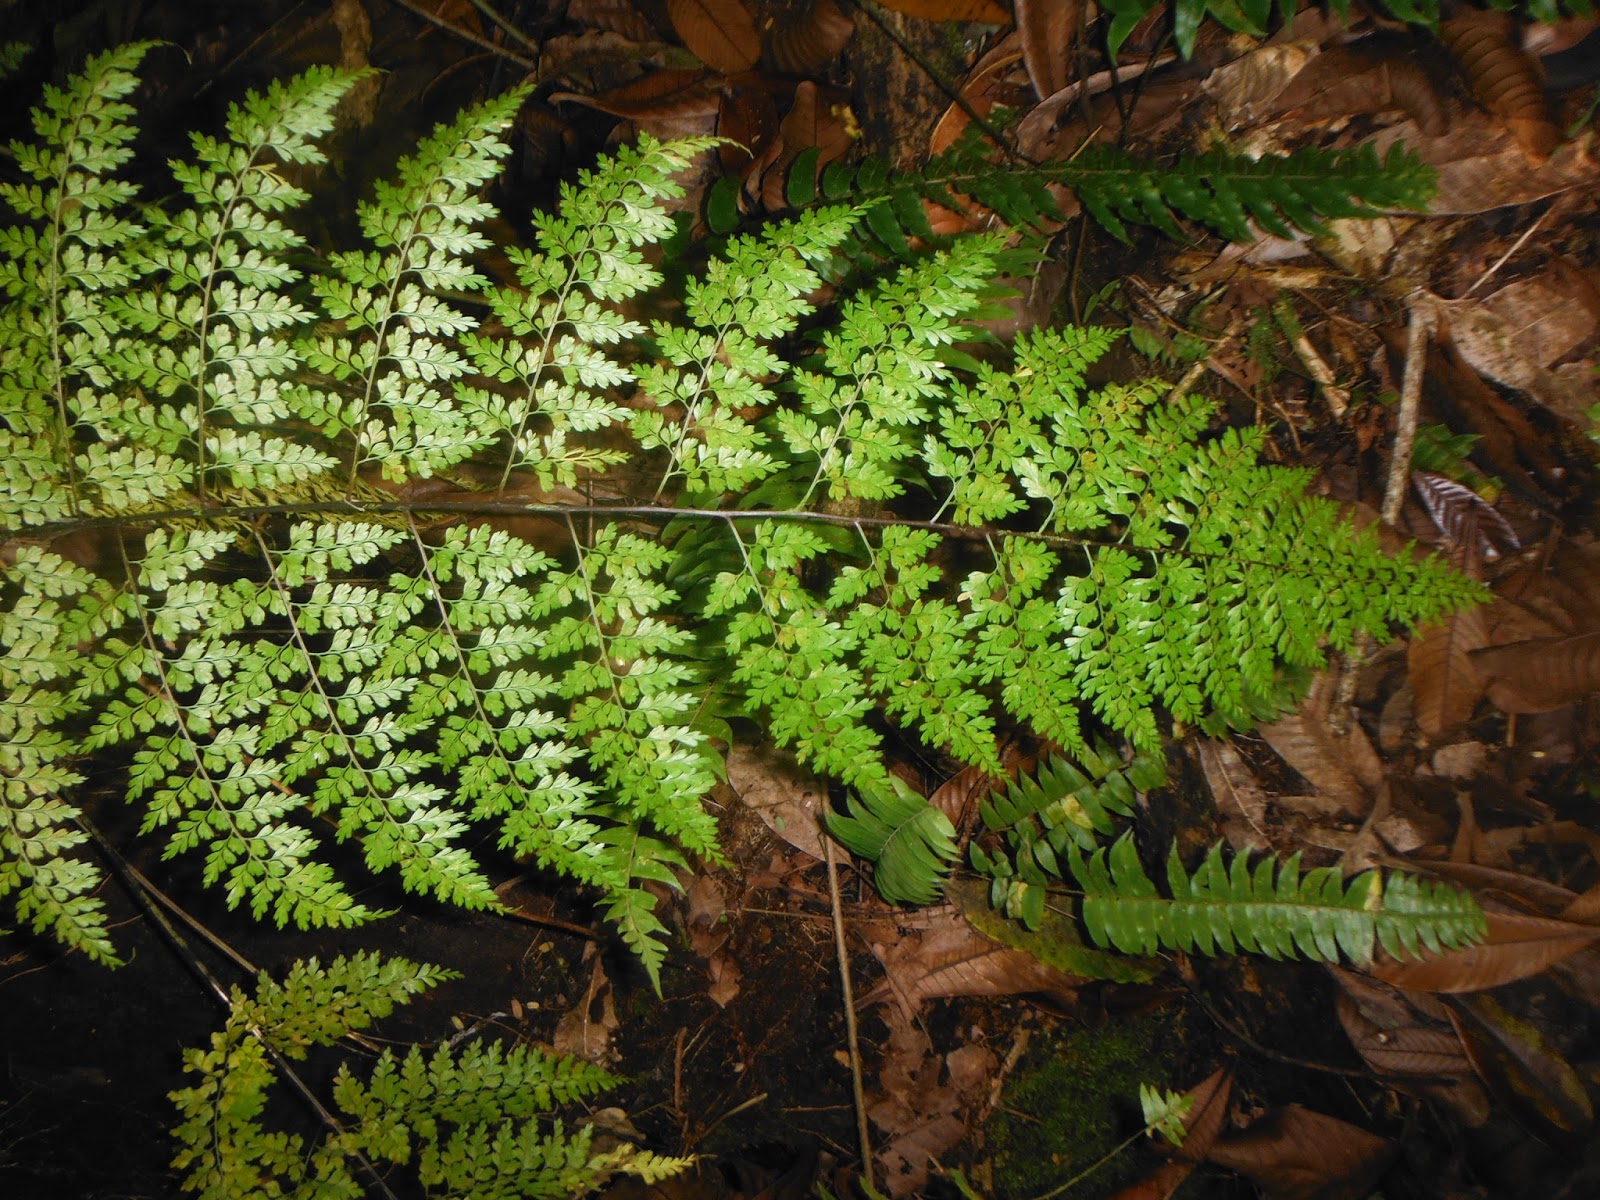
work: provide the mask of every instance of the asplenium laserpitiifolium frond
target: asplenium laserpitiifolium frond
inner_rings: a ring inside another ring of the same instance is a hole
[[[625,1143],[609,1149],[596,1145],[592,1124],[566,1125],[549,1113],[613,1088],[620,1080],[593,1064],[547,1053],[539,1048],[478,1042],[399,1054],[386,1048],[363,1077],[342,1064],[332,1082],[332,1120],[317,1140],[272,1127],[272,1101],[292,1063],[391,1012],[455,973],[402,959],[358,954],[322,965],[315,959],[293,963],[282,982],[262,973],[252,994],[234,988],[228,1019],[206,1049],[185,1052],[185,1069],[198,1080],[171,1095],[179,1115],[176,1159],[185,1190],[207,1200],[274,1195],[322,1197],[367,1195],[371,1172],[406,1168],[429,1195],[518,1197],[559,1200],[588,1193],[616,1174],[631,1174],[650,1184],[687,1168],[693,1160],[660,1156]]]
[[[1082,754],[1085,715],[1148,751],[1159,741],[1158,715],[1244,720],[1275,691],[1278,669],[1472,601],[1479,589],[1437,562],[1387,557],[1290,471],[1259,464],[1260,432],[1210,434],[1211,408],[1144,383],[1089,390],[1083,373],[1112,340],[1106,331],[1040,330],[980,363],[964,351],[1007,252],[998,234],[959,240],[815,311],[819,281],[863,212],[833,205],[733,242],[670,300],[648,247],[669,233],[678,176],[711,142],[640,140],[570,183],[492,279],[475,262],[519,92],[485,102],[437,129],[358,212],[362,243],[316,258],[291,223],[321,158],[315,144],[355,75],[318,68],[241,102],[220,138],[197,136],[171,203],[146,206],[120,174],[130,157],[133,74],[150,46],[130,46],[97,58],[37,110],[34,142],[12,147],[22,179],[0,186],[19,223],[0,233],[0,523],[3,563],[0,889],[35,928],[109,959],[95,869],[75,858],[77,762],[101,751],[170,853],[199,852],[206,883],[278,924],[347,925],[372,917],[324,860],[323,839],[355,842],[372,871],[393,871],[408,889],[474,908],[496,903],[467,838],[485,827],[504,849],[590,886],[654,979],[666,948],[650,884],[674,885],[689,855],[718,856],[710,794],[736,717],[867,799],[893,791],[881,746],[889,723],[966,763],[994,767],[999,729],[1018,725]],[[504,526],[532,515],[548,530],[537,548]]]

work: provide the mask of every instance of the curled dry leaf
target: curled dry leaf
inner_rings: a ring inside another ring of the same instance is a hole
[[[1304,797],[1280,797],[1279,804],[1364,816],[1385,787],[1384,766],[1361,727],[1352,723],[1347,733],[1336,735],[1329,723],[1337,685],[1331,674],[1326,672],[1319,675],[1306,699],[1295,713],[1261,727],[1261,734],[1277,752],[1317,790],[1322,802]]]
[[[568,92],[552,93],[548,101],[553,104],[567,102],[580,104],[617,117],[639,121],[670,119],[711,119],[717,113],[720,100],[720,84],[701,70],[659,70],[597,96]]]
[[[930,911],[925,926],[890,945],[872,947],[888,976],[889,991],[912,1013],[928,999],[956,996],[999,996],[1046,992],[1070,1000],[1084,980],[1053,969],[1030,954],[1002,946],[979,933],[954,907]],[[865,998],[863,1002],[879,997],[876,992]]]
[[[1078,32],[1082,25],[1084,0],[1015,0],[1014,11],[1016,28],[1020,36],[1025,67],[1038,98],[1047,98],[1067,85],[1072,74],[1072,63]]]
[[[1560,132],[1551,117],[1544,95],[1542,78],[1536,61],[1521,48],[1517,24],[1509,13],[1485,10],[1469,12],[1441,23],[1440,36],[1459,65],[1479,103],[1505,122],[1528,157],[1539,164],[1547,160],[1560,140]]]
[[[786,10],[775,21],[767,35],[768,56],[774,67],[787,74],[801,75],[819,71],[835,59],[854,34],[854,21],[832,0],[810,0],[810,2]]]
[[[1487,933],[1483,943],[1439,954],[1429,953],[1419,959],[1381,961],[1373,966],[1369,974],[1392,985],[1413,990],[1452,993],[1480,991],[1533,976],[1600,940],[1600,928],[1538,916],[1486,911]]]
[[[1332,1117],[1294,1104],[1271,1111],[1244,1131],[1218,1140],[1208,1155],[1209,1160],[1254,1180],[1269,1200],[1326,1200],[1330,1197],[1366,1197],[1399,1148],[1388,1140]]]
[[[1425,135],[1438,138],[1447,132],[1446,100],[1435,81],[1435,74],[1411,45],[1391,40],[1368,39],[1348,45],[1330,47],[1307,64],[1276,97],[1272,105],[1278,113],[1291,114],[1304,121],[1327,121],[1358,114],[1403,110]]]
[[[1473,608],[1415,630],[1407,651],[1407,665],[1414,698],[1414,716],[1420,731],[1431,740],[1441,737],[1470,718],[1488,686],[1474,666],[1471,652],[1487,644],[1485,617],[1481,608]]]
[[[1448,133],[1436,138],[1427,136],[1410,120],[1377,132],[1370,142],[1381,156],[1397,144],[1405,144],[1437,172],[1438,189],[1427,209],[1435,215],[1478,213],[1530,203],[1571,189],[1593,187],[1594,168],[1587,134],[1558,148],[1546,162],[1533,167],[1509,130],[1492,116],[1473,108],[1452,116]]]
[[[1452,1002],[1451,1013],[1461,1043],[1492,1096],[1515,1112],[1529,1127],[1569,1135],[1586,1132],[1593,1124],[1594,1112],[1584,1084],[1567,1060],[1546,1040],[1535,1025],[1511,1013],[1488,996],[1475,996]]]
[[[710,67],[725,74],[733,74],[752,68],[760,57],[761,41],[751,11],[739,0],[666,0],[667,13],[674,29],[687,48]]]

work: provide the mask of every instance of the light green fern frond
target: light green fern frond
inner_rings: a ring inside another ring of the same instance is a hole
[[[1371,963],[1377,945],[1397,958],[1467,946],[1483,938],[1486,927],[1482,912],[1469,895],[1450,886],[1396,873],[1368,871],[1345,884],[1337,868],[1319,868],[1300,874],[1298,853],[1281,863],[1273,855],[1260,858],[1252,869],[1243,853],[1227,863],[1218,844],[1191,876],[1184,868],[1174,847],[1166,868],[1171,897],[1161,897],[1141,866],[1131,835],[1124,835],[1108,851],[1101,849],[1086,858],[1074,844],[1067,852],[1072,874],[1083,891],[1081,919],[1096,944],[1140,955],[1163,949],[1206,954],[1243,952],[1337,962],[1341,954],[1356,964]]]
[[[367,1182],[360,1171],[408,1165],[429,1194],[565,1198],[582,1194],[620,1172],[654,1181],[686,1168],[691,1160],[663,1158],[629,1145],[602,1152],[594,1147],[589,1125],[568,1132],[561,1121],[541,1123],[555,1106],[587,1098],[616,1085],[616,1079],[598,1067],[524,1046],[472,1043],[458,1050],[442,1045],[430,1057],[415,1048],[403,1057],[385,1049],[365,1081],[342,1065],[331,1090],[341,1121],[309,1146],[305,1135],[274,1130],[266,1124],[286,1059],[303,1059],[312,1046],[327,1046],[346,1033],[363,1028],[454,973],[408,961],[361,954],[322,966],[315,960],[295,963],[281,985],[264,974],[250,997],[235,989],[228,1021],[207,1050],[187,1050],[184,1065],[199,1081],[172,1094],[180,1119],[173,1132],[181,1147],[173,1165],[183,1173],[184,1190],[209,1200],[273,1194],[312,1197],[361,1195]]]

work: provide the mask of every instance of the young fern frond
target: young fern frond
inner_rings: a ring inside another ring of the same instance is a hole
[[[1125,834],[1108,851],[1102,848],[1086,858],[1074,844],[1067,852],[1072,875],[1083,891],[1081,919],[1096,944],[1140,955],[1164,949],[1209,955],[1242,951],[1277,958],[1303,957],[1316,961],[1370,963],[1378,945],[1396,959],[1457,948],[1480,941],[1487,929],[1482,912],[1468,894],[1450,886],[1399,873],[1365,872],[1346,883],[1336,867],[1317,868],[1301,874],[1298,853],[1281,862],[1274,856],[1262,856],[1252,869],[1244,853],[1226,861],[1219,843],[1192,875],[1185,870],[1174,845],[1166,867],[1170,897],[1162,897],[1143,869],[1131,836]]]
[[[402,1057],[386,1048],[364,1081],[343,1064],[333,1082],[332,1097],[341,1122],[310,1146],[302,1134],[273,1131],[263,1121],[285,1060],[302,1060],[312,1047],[326,1047],[455,974],[427,965],[361,954],[322,966],[314,959],[295,963],[282,984],[263,974],[252,996],[235,989],[228,1019],[207,1050],[187,1050],[184,1065],[199,1081],[171,1094],[181,1119],[173,1131],[180,1148],[174,1161],[187,1191],[207,1200],[260,1195],[332,1196],[362,1195],[365,1182],[356,1165],[410,1165],[427,1194],[563,1198],[583,1194],[617,1173],[636,1174],[650,1183],[682,1170],[691,1160],[660,1157],[627,1144],[604,1152],[593,1145],[591,1126],[567,1130],[560,1120],[545,1123],[554,1107],[587,1099],[617,1084],[616,1078],[590,1063],[551,1055],[536,1047],[472,1043],[458,1050],[442,1045],[430,1056],[415,1048]]]

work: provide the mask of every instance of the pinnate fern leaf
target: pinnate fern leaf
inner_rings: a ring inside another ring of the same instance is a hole
[[[1096,944],[1140,955],[1164,949],[1209,955],[1242,951],[1277,958],[1303,957],[1317,961],[1371,963],[1377,945],[1396,958],[1467,946],[1481,939],[1487,929],[1481,910],[1468,894],[1447,885],[1374,869],[1345,882],[1337,868],[1318,868],[1301,873],[1298,853],[1285,861],[1265,855],[1252,867],[1244,854],[1227,861],[1219,843],[1192,875],[1185,870],[1174,846],[1166,865],[1170,896],[1161,896],[1143,869],[1130,834],[1086,857],[1074,844],[1067,852],[1072,875],[1083,891],[1081,919]]]

